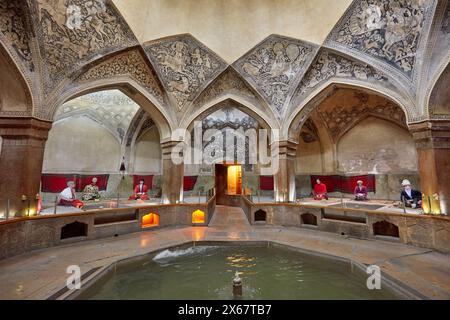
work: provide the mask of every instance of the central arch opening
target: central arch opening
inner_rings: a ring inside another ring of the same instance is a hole
[[[405,113],[400,106],[387,98],[357,87],[336,85],[327,89],[322,98],[316,100],[314,109],[309,106],[304,107],[312,112],[302,114],[303,120],[299,129],[291,131],[291,135],[296,135],[299,142],[295,162],[296,195],[298,201],[313,201],[320,198],[319,194],[326,194],[320,199],[330,202],[342,199],[369,201],[399,200],[402,189],[401,182],[407,178],[415,188],[419,186],[418,160],[416,148],[413,138],[407,126]],[[353,206],[357,207],[365,206],[362,202]],[[319,189],[319,184],[326,186]]]
[[[45,147],[41,185],[43,204],[41,214],[73,212],[85,210],[121,207],[138,203],[159,203],[161,196],[162,159],[160,131],[153,118],[125,93],[117,89],[105,89],[80,95],[62,104],[55,112],[53,125]],[[78,209],[69,201],[61,202],[64,190],[70,198],[75,198],[85,205]],[[69,182],[73,183],[73,194],[67,191]]]

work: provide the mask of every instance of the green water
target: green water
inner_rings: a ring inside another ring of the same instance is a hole
[[[153,257],[148,257],[120,266],[107,277],[99,281],[82,294],[78,299],[232,299],[232,280],[237,270],[243,282],[243,299],[397,299],[401,298],[382,285],[381,290],[369,290],[366,286],[367,275],[356,268],[351,268],[350,264],[330,259],[303,254],[284,247],[274,246],[201,246],[166,250]]]

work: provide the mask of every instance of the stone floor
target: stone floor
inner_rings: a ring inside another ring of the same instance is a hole
[[[366,265],[376,264],[382,269],[382,276],[387,274],[427,298],[434,299],[450,299],[450,256],[425,249],[384,241],[365,240],[349,238],[335,234],[300,228],[280,228],[249,225],[241,209],[217,206],[217,210],[208,227],[180,227],[162,228],[106,239],[82,242],[32,252],[0,261],[0,299],[46,299],[65,286],[67,275],[66,270],[69,265],[79,265],[83,274],[94,268],[108,266],[116,261],[193,241],[270,241],[317,253],[345,258]]]

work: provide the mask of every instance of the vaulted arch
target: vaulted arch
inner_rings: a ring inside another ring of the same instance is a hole
[[[62,94],[51,106],[48,115],[52,120],[57,108],[65,102],[82,95],[92,92],[108,89],[116,89],[120,90],[131,99],[137,103],[140,107],[152,115],[152,118],[158,128],[162,142],[163,141],[170,139],[171,133],[174,127],[170,114],[162,104],[144,88],[133,79],[127,76],[122,76],[104,80],[97,80],[90,82],[79,84]]]
[[[327,97],[331,95],[336,88],[353,88],[384,97],[398,105],[404,112],[408,120],[409,120],[417,114],[410,114],[415,111],[410,107],[412,103],[408,104],[404,97],[391,90],[366,83],[365,82],[353,79],[340,79],[332,78],[319,86],[307,96],[307,98],[294,108],[294,110],[286,120],[283,125],[281,131],[281,136],[290,139],[297,140],[297,136],[301,127],[308,117],[309,114]]]

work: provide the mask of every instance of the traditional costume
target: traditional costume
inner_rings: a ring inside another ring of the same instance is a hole
[[[321,183],[319,179],[314,187],[313,194],[314,192],[314,198],[315,200],[319,200],[328,199],[327,193],[327,189],[325,184]]]
[[[139,184],[135,186],[133,196],[132,194],[129,198],[129,200],[139,200],[137,199],[144,200],[149,200],[148,193],[147,195],[148,189],[147,185],[143,184]]]
[[[59,196],[60,200],[59,199],[59,204],[65,206],[72,206],[78,208],[82,208],[84,205],[84,203],[78,199],[76,199],[76,195],[73,186],[69,186],[63,190],[60,194]]]
[[[367,187],[362,185],[362,181],[358,179],[357,184],[358,184],[355,188],[354,190],[355,200],[360,201],[364,201],[368,200],[367,197],[368,194]]]
[[[98,186],[96,185],[97,179],[95,178],[93,178],[91,184],[86,185],[83,191],[82,199],[86,201],[91,200],[95,200],[100,199],[101,196],[100,195]]]
[[[400,200],[408,207],[417,208],[415,207],[420,207],[422,204],[422,195],[421,191],[412,189],[410,181],[406,179],[402,181],[402,185],[404,188],[400,195]]]

